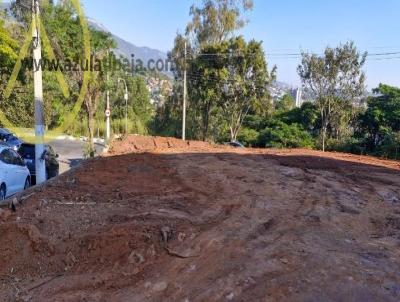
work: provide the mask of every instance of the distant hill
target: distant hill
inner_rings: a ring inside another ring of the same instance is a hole
[[[132,43],[125,40],[109,31],[106,27],[99,22],[91,18],[87,18],[88,24],[95,29],[111,33],[117,44],[117,48],[115,50],[116,55],[122,55],[130,60],[133,53],[135,55],[135,59],[139,59],[144,62],[148,62],[151,58],[156,61],[160,59],[164,60],[167,58],[167,54],[161,51],[147,47],[141,47],[137,46]],[[10,8],[10,3],[6,2],[2,2],[4,3],[0,3],[0,8],[5,10]]]
[[[142,60],[143,62],[147,62],[152,59],[152,60],[156,61],[160,59],[165,60],[167,59],[167,54],[161,51],[147,47],[141,47],[134,45],[134,44],[123,39],[109,31],[105,26],[93,19],[88,18],[88,24],[95,29],[111,33],[113,37],[117,44],[117,48],[115,50],[116,55],[121,55],[131,60],[132,53],[135,57],[135,60],[138,59]]]

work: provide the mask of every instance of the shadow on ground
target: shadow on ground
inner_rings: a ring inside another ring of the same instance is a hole
[[[305,154],[255,153],[227,149],[182,151],[168,148],[155,153],[137,153],[93,159],[53,181],[23,202],[17,213],[0,217],[0,300],[7,301],[28,297],[32,301],[76,301],[84,298],[90,301],[313,301],[400,301],[400,199],[400,175],[396,163],[391,167],[346,160]]]

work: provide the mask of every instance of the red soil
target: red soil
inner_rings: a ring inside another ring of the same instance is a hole
[[[184,142],[174,139],[131,136],[122,141],[115,142],[108,156],[92,160],[50,182],[45,187],[28,190],[14,214],[5,209],[0,210],[0,301],[400,301],[400,163],[367,157],[302,150],[240,150],[198,142]]]

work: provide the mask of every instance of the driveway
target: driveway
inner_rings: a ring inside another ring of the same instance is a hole
[[[68,139],[55,140],[49,143],[54,149],[57,154],[59,154],[60,174],[66,172],[71,168],[79,164],[84,158],[85,142],[78,140],[73,140],[66,138]],[[97,154],[101,154],[103,152],[104,146],[100,144],[95,144]]]

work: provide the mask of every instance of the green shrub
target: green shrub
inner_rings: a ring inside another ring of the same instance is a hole
[[[240,142],[246,146],[250,147],[258,145],[257,144],[258,140],[259,132],[253,129],[247,128],[245,127],[240,130],[240,132],[237,138],[239,142]]]
[[[274,121],[269,124],[270,125],[261,132],[258,138],[258,146],[263,147],[286,148],[313,148],[315,144],[312,136],[299,125],[295,124],[288,125],[280,121]]]
[[[366,154],[365,140],[352,137],[350,137],[345,139],[340,140],[334,139],[328,139],[326,142],[326,150],[329,151],[333,151],[349,153],[355,154],[362,155]]]
[[[397,133],[391,132],[385,135],[380,146],[378,148],[378,154],[386,158],[391,158],[396,159],[396,160],[400,158],[400,132]]]

